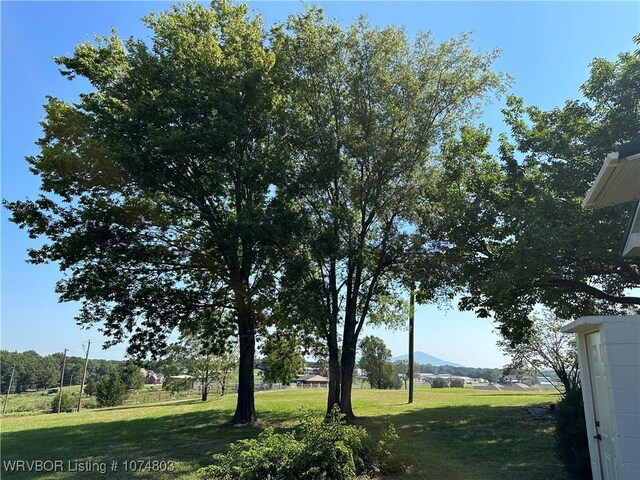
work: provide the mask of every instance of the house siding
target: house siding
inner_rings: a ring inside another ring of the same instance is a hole
[[[585,413],[594,480],[601,479],[598,450],[598,444],[594,437],[596,433],[592,399],[587,361],[585,335],[596,330],[601,332],[603,360],[606,369],[613,440],[616,452],[615,470],[618,480],[640,479],[640,315],[632,316],[600,317],[584,317],[564,327],[564,332],[577,334],[579,359],[581,367],[580,374],[583,387],[583,394],[585,405]],[[610,480],[607,476],[607,469],[604,465],[604,480]]]

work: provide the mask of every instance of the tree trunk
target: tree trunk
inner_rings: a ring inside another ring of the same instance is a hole
[[[257,419],[255,410],[254,395],[254,374],[253,370],[255,347],[255,332],[251,323],[250,319],[245,316],[241,310],[238,314],[239,338],[240,342],[239,357],[239,371],[237,405],[236,410],[232,420],[232,424],[247,424],[254,423]]]
[[[201,396],[201,400],[204,402],[207,401],[208,395],[208,384],[206,384],[202,386]]]
[[[352,353],[346,354],[343,351],[341,374],[342,375],[341,382],[341,393],[340,410],[345,416],[345,420],[350,423],[355,420],[355,416],[353,412],[351,399],[353,374],[355,366],[355,348]]]
[[[327,342],[329,352],[328,367],[329,384],[328,384],[327,417],[336,405],[340,406],[341,396],[341,392],[340,355],[338,347],[338,336],[337,331],[338,327],[339,305],[337,286],[336,266],[335,259],[330,262],[330,269],[329,276],[330,298],[328,306],[330,313],[330,323],[328,331]]]
[[[355,420],[355,416],[353,412],[351,399],[352,389],[353,375],[355,367],[356,347],[357,339],[354,334],[349,328],[346,321],[344,333],[342,354],[341,363],[341,387],[340,410],[345,416],[345,420],[350,423]]]
[[[330,328],[333,332],[329,334],[328,343],[329,351],[328,370],[329,380],[328,389],[327,412],[327,416],[332,411],[335,405],[340,405],[340,394],[341,390],[340,373],[340,362],[337,341],[337,325],[330,325]]]
[[[408,402],[409,404],[413,403],[414,397],[414,325],[415,303],[415,293],[412,287],[410,294],[409,321],[409,351],[408,355],[409,367],[408,373],[409,377],[409,387]]]

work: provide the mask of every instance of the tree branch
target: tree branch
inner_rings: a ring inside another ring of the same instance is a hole
[[[619,296],[610,294],[598,288],[581,281],[569,279],[557,278],[544,283],[539,283],[538,286],[547,286],[564,290],[575,289],[594,297],[603,300],[624,305],[640,305],[640,297],[626,296]]]

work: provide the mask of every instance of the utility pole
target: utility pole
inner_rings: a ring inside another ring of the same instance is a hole
[[[67,350],[66,348],[64,349],[62,370],[60,383],[59,400],[58,404],[57,413],[60,413],[61,409],[62,396],[63,392],[63,384],[64,374],[66,363],[66,356]]]
[[[78,403],[77,407],[77,411],[79,412],[81,408],[81,403],[83,391],[86,375],[87,370],[88,360],[90,345],[90,341],[89,339],[86,351],[85,363],[81,382],[80,386]]]
[[[413,403],[414,389],[414,322],[415,300],[415,290],[413,285],[410,292],[409,319],[409,350],[408,354],[409,364],[409,393],[408,402],[409,404]]]
[[[5,413],[9,395],[13,380],[16,366],[14,364],[9,384],[6,395],[2,413],[3,414]]]

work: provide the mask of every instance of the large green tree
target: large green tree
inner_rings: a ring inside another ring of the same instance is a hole
[[[299,340],[295,334],[287,334],[277,331],[267,336],[262,346],[262,353],[264,357],[266,368],[264,374],[264,380],[268,383],[278,383],[287,384],[296,379],[297,375],[304,373],[306,365]]]
[[[145,378],[141,371],[139,365],[132,361],[127,361],[122,367],[120,373],[121,379],[125,385],[128,390],[137,390],[143,387],[145,383]],[[79,377],[78,382],[82,380]]]
[[[211,332],[222,341],[235,331],[240,339],[239,386],[234,423],[254,422],[253,368],[256,332],[263,322],[264,301],[272,286],[274,249],[280,235],[283,212],[273,191],[278,163],[271,150],[273,130],[270,121],[276,99],[270,73],[275,59],[266,46],[261,18],[247,16],[248,7],[221,0],[208,7],[192,2],[143,18],[151,33],[151,38],[122,40],[114,33],[93,43],[79,43],[72,56],[56,58],[64,77],[86,79],[92,87],[72,103],[50,96],[46,104],[38,155],[28,158],[32,172],[40,177],[42,194],[35,199],[7,203],[15,223],[28,229],[30,237],[46,237],[49,242],[28,252],[31,263],[57,262],[65,274],[56,287],[62,301],[82,301],[79,324],[100,323],[113,344],[128,339],[130,355],[159,354],[172,330],[217,318],[220,309],[233,312],[232,325],[220,324]]]
[[[197,332],[190,332],[184,335],[180,340],[169,347],[167,355],[161,360],[161,367],[165,377],[182,374],[190,375],[199,382],[201,390],[201,401],[208,401],[209,388],[217,384],[221,395],[225,394],[233,372],[237,370],[238,359],[237,350],[237,341],[229,339],[222,350],[209,342],[210,336],[206,334],[206,329],[201,329]]]
[[[303,279],[291,288],[303,304],[299,311],[306,314],[312,304],[317,331],[327,342],[329,361],[328,413],[337,403],[349,420],[353,418],[351,394],[358,338],[365,323],[398,319],[403,273],[413,248],[422,248],[417,226],[422,206],[433,185],[433,155],[441,141],[449,137],[459,125],[472,119],[485,98],[501,86],[503,78],[490,70],[497,53],[473,54],[467,35],[437,45],[428,33],[419,33],[411,43],[402,28],[374,28],[362,19],[346,29],[324,18],[321,9],[309,8],[304,14],[291,16],[287,24],[274,32],[272,42],[283,103],[280,113],[281,146],[294,151],[283,191],[296,201],[308,224],[293,256],[293,275]]]
[[[507,341],[499,342],[504,353],[512,358],[512,363],[507,367],[511,370],[522,369],[534,369],[538,375],[541,369],[552,369],[562,384],[566,393],[579,387],[578,366],[578,358],[575,337],[564,333],[560,330],[566,321],[558,318],[549,311],[532,314],[532,331],[526,343],[514,345]]]
[[[640,285],[640,260],[621,257],[618,247],[624,235],[628,220],[628,205],[592,210],[582,208],[581,203],[607,155],[620,145],[640,137],[640,55],[636,53],[621,53],[616,60],[593,59],[589,78],[581,88],[584,99],[568,101],[561,107],[546,111],[533,106],[525,108],[523,99],[509,97],[504,113],[511,130],[511,138],[501,137],[499,159],[487,154],[490,132],[480,129],[467,129],[461,137],[447,144],[443,156],[443,167],[439,230],[441,271],[456,278],[457,286],[465,290],[460,303],[461,308],[473,310],[480,316],[494,315],[505,338],[514,345],[527,342],[532,332],[532,311],[540,304],[547,306],[559,318],[568,319],[590,314],[621,313],[640,305],[640,299],[632,290]],[[433,276],[432,264],[426,263],[425,275]]]
[[[397,388],[401,383],[400,379],[393,366],[390,362],[391,356],[391,352],[382,339],[374,336],[365,336],[359,343],[359,347],[361,355],[359,362],[359,366],[364,372],[371,387],[376,389]]]

